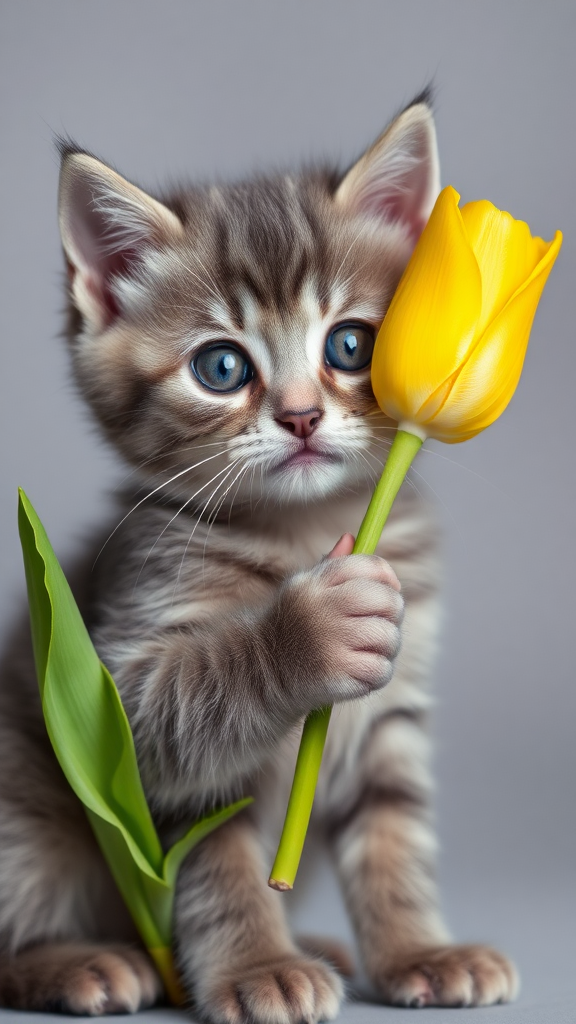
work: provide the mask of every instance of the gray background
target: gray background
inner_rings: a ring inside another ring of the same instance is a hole
[[[51,133],[64,131],[151,189],[171,177],[228,176],[320,156],[348,162],[376,137],[390,116],[433,76],[437,87],[437,120],[444,183],[453,183],[465,200],[485,197],[523,219],[546,239],[562,227],[566,240],[538,311],[519,392],[497,426],[463,446],[428,445],[414,481],[424,493],[433,488],[445,523],[447,609],[443,652],[438,670],[437,765],[443,882],[448,919],[459,939],[488,939],[516,957],[524,979],[522,1002],[515,1007],[473,1011],[429,1011],[431,1021],[576,1021],[574,858],[574,586],[575,574],[573,425],[576,358],[574,339],[575,4],[510,0],[301,0],[281,3],[252,0],[82,0],[3,0],[1,8],[2,182],[1,420],[2,630],[6,630],[24,589],[16,528],[16,485],[24,485],[40,513],[59,555],[70,555],[105,514],[108,493],[122,472],[99,441],[69,382],[66,354],[60,341],[61,267],[55,211],[58,166]],[[300,926],[347,935],[347,927],[328,868],[308,861],[293,903]],[[345,1010],[349,1020],[411,1020],[415,1012],[355,1006]]]

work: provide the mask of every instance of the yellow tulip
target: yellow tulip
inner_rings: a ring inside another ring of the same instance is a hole
[[[427,436],[451,443],[467,440],[491,424],[508,405],[520,377],[536,306],[562,243],[560,231],[550,243],[531,235],[528,226],[484,201],[470,203],[458,210],[459,195],[450,186],[441,193],[405,271],[376,340],[372,363],[372,387],[381,409],[399,424],[386,463],[355,541],[354,553],[374,553],[391,506],[411,463]],[[325,707],[310,714],[305,722],[283,833],[268,884],[284,892],[293,886],[307,829],[331,711]]]
[[[483,200],[458,208],[459,195],[450,185],[441,192],[384,320],[375,345],[372,367],[372,384],[379,406],[405,430],[423,438],[428,436],[450,443],[465,441],[490,425],[503,411],[513,395],[521,373],[534,314],[549,273],[558,254],[563,236],[558,231],[551,243],[530,235],[529,226]]]

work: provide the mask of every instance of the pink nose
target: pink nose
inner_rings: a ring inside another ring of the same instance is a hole
[[[277,418],[277,422],[296,437],[301,438],[305,438],[311,435],[316,428],[322,416],[322,411],[318,409],[314,409],[301,412],[296,412],[288,411],[284,412]]]

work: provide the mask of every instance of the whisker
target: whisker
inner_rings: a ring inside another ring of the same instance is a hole
[[[369,440],[369,444],[379,445],[389,451],[392,446],[393,442],[393,438],[383,437],[376,437],[372,436]]]
[[[380,451],[385,453],[388,455],[391,448],[391,444],[387,445],[384,443],[380,443],[375,439],[370,440],[370,448],[376,448]]]
[[[198,254],[194,249],[188,252],[196,262],[214,287],[217,293],[221,295],[221,291],[216,281],[206,266],[200,258]]]
[[[167,303],[155,303],[155,309],[164,309],[169,311],[175,309],[183,310],[189,313],[193,313],[199,315],[206,315],[206,310],[204,307],[195,305],[171,302]]]
[[[382,459],[381,455],[373,452],[368,448],[364,450],[364,454],[375,460],[378,467],[378,475],[381,476],[385,463],[380,459]],[[376,445],[380,452],[388,453],[389,449],[380,445]]]
[[[364,273],[365,268],[369,261],[365,260],[360,264],[345,277],[343,278],[336,279],[337,287],[343,290],[348,288],[354,281]]]
[[[252,510],[253,488],[254,484],[255,474],[257,466],[257,463],[254,463],[252,467],[252,473],[250,485],[249,500],[249,505],[251,512]]]
[[[239,481],[234,496],[232,497],[228,523],[230,527],[230,517],[235,495],[236,495],[244,473],[248,470],[249,465],[245,463],[231,482],[218,501],[213,513],[211,513],[208,519],[208,528],[205,539],[203,549],[202,563],[203,575],[205,571],[205,558],[208,541],[212,527],[225,500],[227,495],[237,480]]]
[[[374,467],[371,466],[367,459],[366,455],[371,453],[366,453],[358,452],[357,454],[362,458],[368,468],[369,477],[374,485],[376,484],[378,478],[378,474]]]
[[[460,538],[462,539],[462,531],[460,526],[450,509],[438,493],[434,488],[419,471],[415,469],[414,465],[411,465],[410,472],[419,477],[422,481],[432,492],[449,516]]]
[[[242,483],[243,477],[244,476],[240,475],[239,481],[233,494],[230,500],[230,507],[228,515],[228,525],[231,529],[231,519],[234,501],[235,501],[238,494],[239,489]],[[250,467],[249,463],[246,463],[245,469],[246,473]]]
[[[197,468],[199,466],[223,454],[222,452],[218,452],[195,464],[179,472],[168,480],[159,485],[137,502],[121,520],[110,534],[100,549],[93,564],[93,569],[103,551],[117,531],[131,514],[141,505],[164,487],[168,486],[177,479]]]
[[[159,450],[156,455],[137,464],[131,471],[121,478],[114,491],[118,491],[125,482],[139,470],[148,465],[163,458],[168,454],[181,454],[185,452],[220,445],[226,446],[228,441],[219,441],[215,442],[211,442],[200,445],[193,445],[170,449],[170,443],[168,443]]]
[[[338,285],[340,285],[339,276],[346,262],[351,251],[358,241],[365,230],[365,225],[362,225],[347,250],[336,272],[333,277],[333,281]],[[322,297],[323,301],[327,298],[326,294]]]
[[[441,453],[424,446],[419,450],[424,454],[431,455],[448,463],[454,465],[492,487],[501,495],[507,498],[513,498],[511,494],[503,489],[491,479],[487,478],[470,467],[446,456]]]
[[[260,495],[254,507],[254,511],[257,509],[263,497],[263,489],[264,463],[260,462],[255,464],[255,468],[260,468]]]
[[[426,504],[425,500],[421,492],[414,482],[411,477],[407,475],[404,482],[416,493],[422,506],[425,506]]]
[[[226,466],[216,474],[189,497],[166,524],[148,552],[140,569],[134,585],[133,594],[141,576],[150,557],[162,537],[175,520],[185,509],[196,496],[213,482],[219,476],[230,467]],[[237,465],[238,459],[232,463],[232,466]]]
[[[192,276],[209,291],[220,303],[223,299],[222,293],[216,289],[214,281],[212,284],[199,276],[178,257],[174,253],[174,257],[183,269]]]
[[[496,491],[505,498],[512,498],[512,495],[498,485],[492,480],[479,473],[470,467],[446,456],[442,453],[434,450],[428,447],[424,444],[420,450],[419,455],[430,455],[449,464],[454,465],[492,487]],[[371,426],[370,430],[386,430],[391,429],[395,432],[397,428],[390,428],[383,426]],[[383,442],[387,441],[387,438],[378,438],[379,441]],[[373,443],[376,443],[376,439],[373,439]]]
[[[248,467],[245,465],[241,467],[239,472],[233,479],[221,496],[219,497],[214,509],[207,517],[207,524],[210,526],[216,521],[218,514],[227,495],[237,479]],[[235,465],[241,460],[237,458]]]
[[[228,468],[228,472],[224,478],[218,483],[209,496],[200,513],[196,518],[196,522],[190,534],[181,559],[176,580],[174,586],[171,604],[173,604],[174,599],[187,553],[193,536],[204,513],[210,502],[218,490],[225,482],[237,463],[235,462]]]
[[[461,536],[460,528],[446,504],[430,483],[426,479],[412,464],[410,467],[410,472],[418,476],[426,486],[430,489],[437,499],[442,505],[452,519],[453,523]],[[384,451],[389,451],[391,446],[386,447],[385,440],[381,438],[379,442],[373,439],[372,444]],[[410,483],[409,475],[404,478]],[[416,487],[415,489],[422,499],[422,496]],[[424,451],[429,449],[420,449]],[[373,453],[367,452],[368,455]]]

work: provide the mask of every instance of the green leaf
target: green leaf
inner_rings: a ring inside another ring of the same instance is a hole
[[[132,734],[120,697],[111,676],[99,660],[72,594],[41,523],[25,494],[20,491],[19,522],[29,596],[34,652],[46,726],[58,760],[71,786],[88,809],[118,829],[140,869],[162,882],[163,852],[146,801],[139,774]]]
[[[208,815],[193,825],[181,839],[177,841],[167,853],[165,858],[163,875],[165,880],[171,888],[175,885],[177,874],[182,861],[185,857],[199,842],[245,807],[253,802],[253,798],[248,797],[240,800],[235,803]]]
[[[252,801],[249,797],[201,819],[164,855],[145,797],[139,773],[133,737],[121,699],[111,675],[98,658],[75,601],[43,527],[25,493],[19,491],[19,524],[28,590],[34,654],[44,716],[52,746],[69,783],[86,808],[90,822],[119,889],[149,950],[170,946],[175,883],[182,860],[198,842]]]

